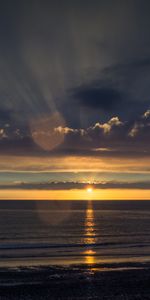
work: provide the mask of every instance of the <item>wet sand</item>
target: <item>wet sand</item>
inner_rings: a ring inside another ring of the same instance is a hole
[[[100,265],[90,266],[55,267],[22,268],[10,269],[4,268],[0,270],[0,299],[8,300],[41,299],[49,300],[58,299],[66,300],[69,299],[80,299],[84,300],[91,299],[110,299],[120,300],[135,299],[139,300],[150,299],[150,266],[141,264],[133,264],[129,266],[122,265],[118,266],[113,265],[105,266]]]

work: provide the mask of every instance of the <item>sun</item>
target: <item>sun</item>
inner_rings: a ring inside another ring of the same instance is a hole
[[[93,188],[91,187],[89,187],[86,189],[88,193],[92,193],[93,192]]]

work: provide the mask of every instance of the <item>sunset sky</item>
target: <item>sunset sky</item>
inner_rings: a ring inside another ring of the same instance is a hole
[[[20,1],[14,1],[0,3],[0,199],[117,199],[150,199],[150,20],[149,16],[150,6],[150,1],[146,0],[119,0],[45,1],[34,0]],[[92,187],[91,193],[86,189]]]

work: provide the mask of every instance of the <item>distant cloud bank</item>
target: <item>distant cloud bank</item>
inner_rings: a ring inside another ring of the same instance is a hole
[[[17,182],[19,183],[9,184],[1,184],[0,186],[0,190],[14,190],[18,189],[25,190],[70,190],[82,189],[86,189],[88,185],[88,183],[82,182],[57,182],[29,183]],[[108,181],[106,182],[102,182],[92,183],[93,190],[94,189],[140,189],[149,190],[150,188],[150,181],[125,182],[113,181]]]
[[[53,124],[52,123],[48,124],[48,120],[42,122],[41,119],[42,127],[39,126],[31,131],[29,130],[25,131],[20,128],[13,128],[8,124],[1,128],[0,129],[0,153],[8,153],[12,154],[14,152],[18,154],[26,154],[30,153],[33,155],[39,154],[40,155],[67,155],[73,153],[85,155],[124,156],[131,156],[135,155],[144,156],[149,156],[150,142],[150,111],[149,109],[142,114],[142,115],[131,121],[121,121],[117,115],[113,117],[105,123],[97,122],[93,125],[87,128],[73,128],[64,126],[58,121]],[[51,148],[48,148],[49,144]]]

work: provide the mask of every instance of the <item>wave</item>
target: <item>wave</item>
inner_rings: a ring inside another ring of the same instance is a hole
[[[56,235],[53,234],[49,235],[43,235],[42,233],[41,237],[33,236],[31,235],[30,237],[29,235],[27,236],[21,237],[23,236],[16,237],[15,235],[14,239],[20,241],[28,240],[30,239],[35,240],[40,239],[40,238],[44,240],[45,239],[48,237],[49,239],[52,238],[52,239],[55,238],[56,240]],[[129,236],[128,232],[127,234],[94,234],[94,238],[118,238],[129,237]],[[91,235],[85,234],[87,235],[81,234],[74,234],[73,232],[73,235],[69,234],[62,234],[57,237],[60,238],[69,238],[73,239],[80,238],[84,239],[85,238],[91,237]],[[149,237],[150,235],[150,233],[130,233],[130,237]],[[0,237],[0,242],[3,241],[10,241],[10,236],[6,237],[5,235],[4,237]]]
[[[73,248],[90,248],[88,247],[97,248],[106,248],[104,247],[113,248],[133,248],[150,247],[150,242],[140,243],[127,243],[109,242],[106,242],[102,243],[90,243],[86,244],[82,243],[62,244],[57,244],[41,243],[37,243],[31,244],[27,243],[17,244],[1,244],[0,246],[0,250],[7,250],[31,249],[57,249],[66,248],[64,249]]]
[[[73,254],[64,253],[60,255],[54,254],[48,254],[48,253],[43,255],[42,253],[37,256],[38,255],[31,253],[33,254],[14,255],[14,256],[3,254],[5,255],[1,255],[1,259],[5,262],[10,262],[10,261],[14,262],[18,261],[18,265],[22,266],[30,264],[34,266],[34,264],[38,264],[42,265],[44,261],[48,262],[46,264],[50,266],[61,266],[74,265],[79,264],[79,260],[81,265],[87,264],[85,261],[85,254],[83,253],[75,254],[75,258],[73,260],[74,254],[72,253]],[[131,258],[130,254],[121,254],[121,252],[118,256],[118,253],[108,253],[107,256],[107,265],[109,261],[117,261],[119,257],[119,261],[123,261],[130,262]],[[144,264],[148,262],[149,264],[150,260],[150,254],[148,253],[137,253],[132,253],[132,258],[133,262],[134,260],[142,263],[144,261],[143,265]],[[94,254],[94,258],[96,262],[93,264],[93,267],[99,263],[97,262],[103,261],[103,257],[99,254]],[[104,257],[104,261],[106,261],[106,257]],[[15,262],[14,265],[16,264]]]

